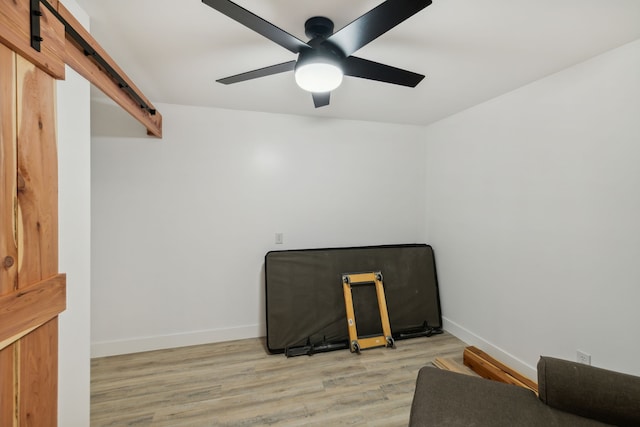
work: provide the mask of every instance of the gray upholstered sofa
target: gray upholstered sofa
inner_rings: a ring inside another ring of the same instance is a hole
[[[640,426],[640,378],[603,369],[549,357],[541,357],[538,363],[538,376],[539,398],[528,389],[506,384],[429,367],[422,368],[418,375],[411,411],[410,426],[444,426],[505,427],[528,426],[536,427],[559,426],[600,426],[605,425]]]

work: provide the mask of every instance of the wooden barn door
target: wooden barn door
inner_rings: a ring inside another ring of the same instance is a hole
[[[58,314],[65,308],[65,276],[58,274],[58,221],[57,160],[55,102],[55,79],[0,43],[0,310],[0,427],[55,426],[57,421]]]
[[[162,116],[59,0],[0,0],[0,427],[57,426],[58,315],[66,306],[66,277],[58,272],[58,192],[55,96],[55,79],[64,79],[66,63],[109,96],[145,126],[149,135],[162,136]]]

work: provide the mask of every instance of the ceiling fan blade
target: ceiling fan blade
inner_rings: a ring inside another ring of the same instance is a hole
[[[351,56],[344,60],[342,68],[345,75],[379,81],[393,84],[414,87],[426,76],[420,74],[368,60],[357,57]]]
[[[339,47],[347,57],[370,42],[431,4],[432,0],[387,0],[368,12],[358,18],[343,28],[327,38],[325,42],[330,42]]]
[[[202,0],[202,2],[247,27],[294,53],[299,53],[301,49],[309,47],[306,43],[238,5],[228,0]]]
[[[224,78],[216,80],[217,82],[225,84],[231,84],[267,76],[280,73],[294,70],[296,62],[295,60],[262,68]]]
[[[312,95],[315,107],[316,108],[317,108],[324,106],[329,105],[330,101],[330,92],[315,93],[315,91]]]

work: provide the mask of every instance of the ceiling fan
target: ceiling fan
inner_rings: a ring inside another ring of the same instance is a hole
[[[330,92],[341,84],[343,75],[362,78],[411,87],[415,87],[425,76],[398,68],[353,56],[354,52],[431,4],[432,0],[387,0],[338,31],[333,33],[334,23],[328,18],[319,16],[308,19],[305,23],[305,33],[310,39],[307,43],[299,39],[229,0],[201,0],[207,5],[298,55],[298,59],[254,70],[217,80],[218,83],[231,84],[294,70],[297,84],[302,88],[312,93],[314,104],[316,108],[328,105],[330,100]]]

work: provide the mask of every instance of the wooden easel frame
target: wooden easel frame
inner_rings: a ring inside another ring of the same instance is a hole
[[[343,274],[342,278],[350,345],[351,352],[359,353],[363,349],[377,347],[394,347],[394,340],[391,334],[391,330],[385,296],[383,282],[383,278],[381,272],[368,272],[366,273],[347,273]],[[374,284],[376,290],[378,305],[382,327],[382,335],[364,338],[359,338],[358,335],[353,301],[352,288],[353,285],[369,285]]]

